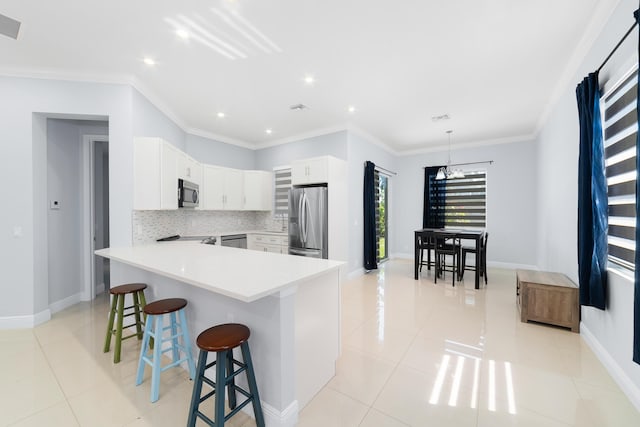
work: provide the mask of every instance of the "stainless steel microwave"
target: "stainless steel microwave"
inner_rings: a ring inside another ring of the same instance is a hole
[[[182,179],[178,179],[178,208],[194,208],[199,206],[199,185]]]

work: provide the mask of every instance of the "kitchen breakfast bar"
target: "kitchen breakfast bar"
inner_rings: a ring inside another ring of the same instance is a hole
[[[187,320],[193,341],[199,333],[212,326],[224,323],[243,323],[251,329],[250,345],[266,426],[291,426],[295,424],[298,412],[335,375],[335,364],[340,352],[340,274],[341,262],[186,242],[177,242],[98,250],[96,254],[117,263],[112,270],[112,283],[144,282],[148,284],[147,301],[177,297],[187,299]]]

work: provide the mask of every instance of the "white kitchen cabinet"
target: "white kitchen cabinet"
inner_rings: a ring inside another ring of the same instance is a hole
[[[247,249],[274,253],[287,254],[288,252],[288,235],[261,234],[257,233],[252,233],[247,235]]]
[[[299,160],[292,162],[292,185],[298,185],[322,183],[327,183],[329,179],[329,167],[330,157],[328,156]]]
[[[185,153],[180,152],[178,159],[178,177],[196,184],[201,185],[202,183],[202,165],[194,159],[189,156]]]
[[[242,210],[244,202],[244,175],[242,170],[207,165],[203,165],[203,181],[200,189],[201,193],[202,209],[207,210]]]
[[[180,151],[172,145],[159,138],[145,138],[134,138],[134,198],[133,209],[138,210],[169,210],[178,208],[178,177],[177,170]]]
[[[268,211],[272,210],[273,200],[273,174],[267,171],[245,170],[244,173],[244,199],[243,210],[260,211]]]

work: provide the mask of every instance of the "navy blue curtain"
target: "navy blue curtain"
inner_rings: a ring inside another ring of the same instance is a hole
[[[365,270],[372,270],[377,269],[376,238],[376,226],[375,211],[376,207],[375,184],[375,164],[369,161],[365,162],[364,179],[363,209],[364,215],[364,266]]]
[[[443,228],[445,225],[445,216],[446,180],[436,180],[435,178],[441,166],[436,166],[432,167],[425,167],[424,182],[423,217],[423,228]]]
[[[596,71],[588,75],[576,88],[580,128],[579,174],[578,181],[578,256],[580,299],[582,305],[595,307],[604,310],[606,302],[607,270],[607,242],[608,222],[607,191],[605,175],[601,120],[600,116],[598,75]]]
[[[635,288],[634,293],[634,327],[633,350],[633,361],[640,364],[640,273],[639,269],[640,263],[640,250],[636,249],[635,254],[635,277],[634,284]],[[636,170],[640,172],[640,132],[638,132],[636,143]],[[636,248],[640,248],[640,216],[636,214],[636,233],[635,238],[636,244]],[[637,120],[640,124],[640,85],[638,85],[637,99],[638,115]],[[640,193],[636,179],[636,207],[640,206]],[[637,22],[640,23],[640,10],[635,10],[634,15]],[[638,46],[638,52],[640,56],[640,37],[639,35]],[[640,78],[640,69],[638,74]]]

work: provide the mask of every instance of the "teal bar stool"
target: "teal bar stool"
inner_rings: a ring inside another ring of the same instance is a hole
[[[111,337],[115,335],[114,363],[120,363],[122,341],[129,338],[136,337],[140,340],[143,336],[142,330],[144,323],[141,314],[146,303],[144,293],[148,285],[141,283],[132,283],[118,286],[110,289],[110,293],[113,297],[110,311],[105,340],[104,351],[106,353],[110,351]],[[135,325],[136,329],[136,333],[122,338],[123,329]],[[130,293],[133,298],[133,305],[128,307],[124,307],[125,301],[125,296]],[[124,317],[135,316],[135,322],[130,325],[124,325]],[[116,325],[114,330],[114,321],[116,321]],[[125,311],[130,311],[126,314],[125,315]],[[115,320],[117,314],[117,321]]]
[[[250,402],[252,403],[257,427],[265,427],[264,419],[248,343],[250,332],[249,328],[240,324],[222,324],[203,331],[198,337],[196,342],[200,350],[198,363],[197,374],[195,379],[187,427],[195,427],[198,417],[211,427],[223,427],[225,422],[232,417]],[[214,395],[215,398],[214,409],[214,420],[212,420],[199,410],[200,404]],[[235,377],[245,371],[249,387],[248,392],[235,384]],[[216,383],[205,376],[205,370],[216,366]],[[233,348],[240,347],[244,362],[233,359]],[[228,388],[230,413],[225,417],[225,388]],[[203,381],[213,388],[214,390],[201,397]],[[216,352],[216,360],[207,365],[207,357],[210,352]],[[241,393],[246,399],[240,404],[236,405],[236,392]],[[236,364],[240,369],[235,369]]]
[[[140,385],[143,381],[145,363],[152,367],[151,402],[155,402],[159,399],[160,373],[185,361],[188,363],[190,378],[193,379],[195,375],[195,365],[191,348],[191,342],[185,315],[186,299],[173,298],[155,301],[146,305],[143,312],[147,315],[137,373],[136,385]],[[172,351],[172,362],[162,367],[162,354]],[[163,327],[163,317],[166,313],[170,315],[170,326]],[[162,349],[164,342],[171,342],[170,347]],[[170,329],[170,336],[164,337],[164,332]],[[180,359],[180,349],[184,353],[184,357]],[[152,353],[148,356],[147,347]],[[182,344],[179,342],[182,337]],[[180,319],[177,321],[178,315]]]

